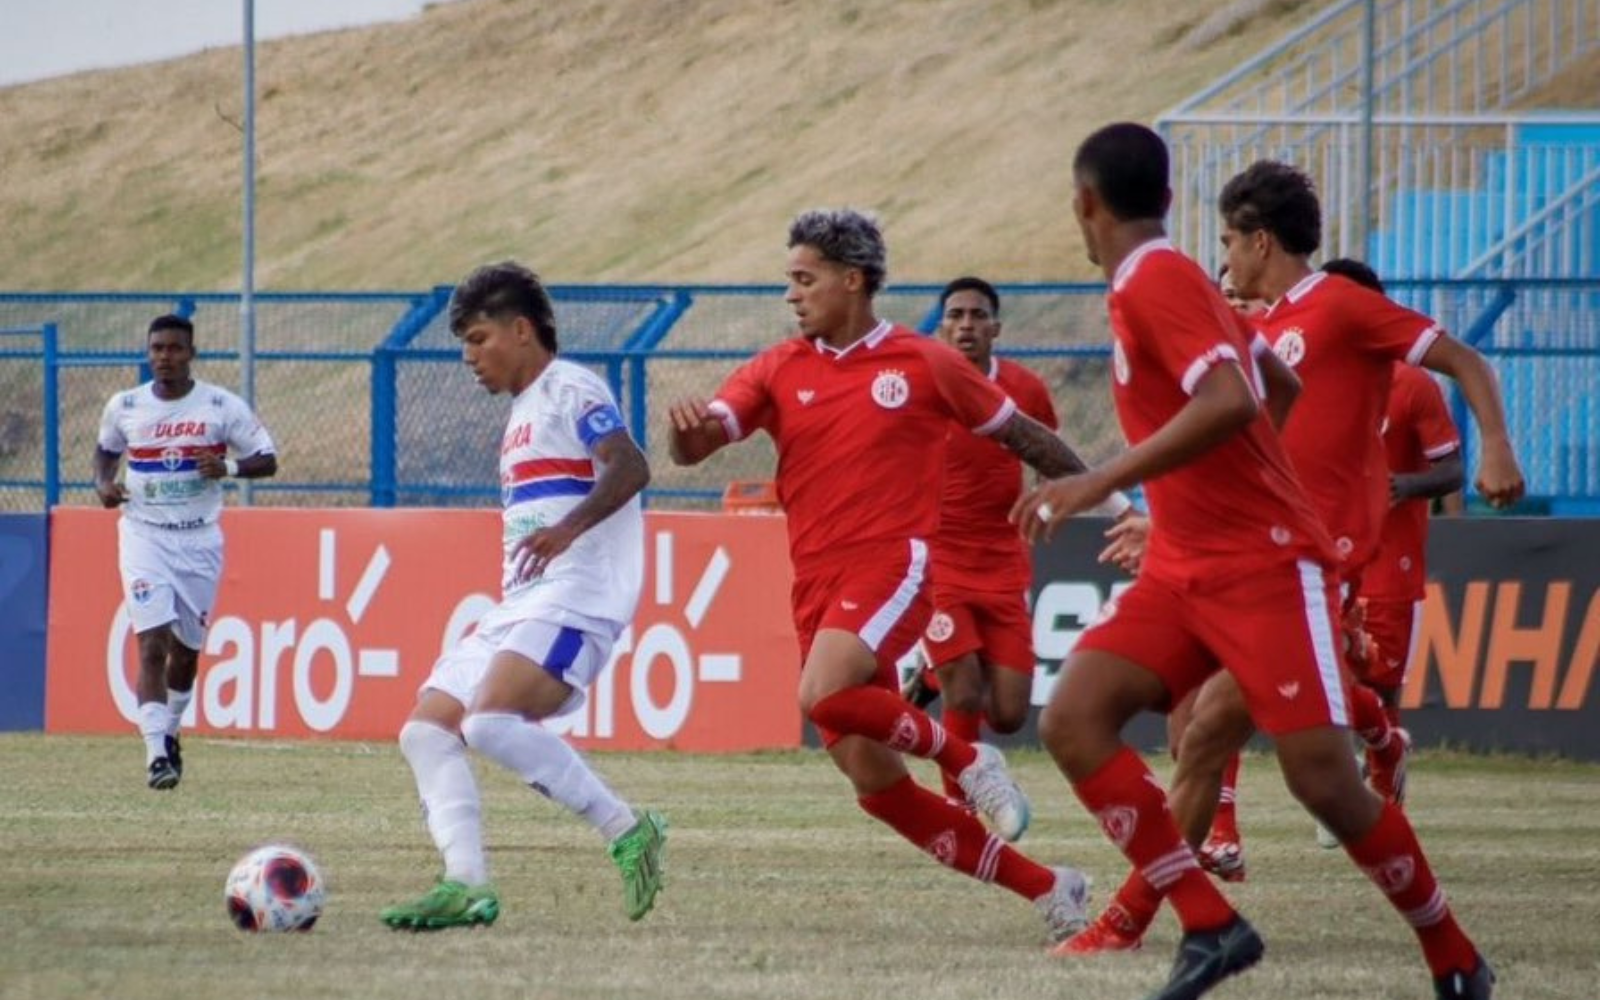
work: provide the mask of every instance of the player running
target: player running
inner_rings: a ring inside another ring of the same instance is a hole
[[[792,597],[802,662],[799,697],[802,713],[816,725],[835,764],[851,781],[860,807],[940,862],[984,882],[996,882],[1035,904],[1055,940],[1084,925],[1087,880],[1073,868],[1043,868],[1004,843],[1020,837],[1031,819],[1027,799],[1009,776],[999,750],[955,736],[898,695],[895,667],[928,623],[929,540],[939,523],[939,482],[945,462],[945,437],[951,421],[997,441],[1043,473],[1061,475],[1083,467],[1071,450],[1047,428],[1021,413],[1006,394],[951,348],[876,317],[873,300],[886,275],[886,249],[875,219],[849,209],[803,212],[789,226],[786,300],[795,314],[799,331],[733,372],[710,401],[691,397],[670,406],[670,450],[678,465],[696,464],[727,445],[764,429],[777,445],[776,485],[785,512],[795,575]],[[957,779],[964,795],[994,826],[998,837],[964,809],[915,783],[901,754],[931,759]]]
[[[632,619],[642,584],[643,526],[639,495],[651,477],[646,459],[627,432],[606,382],[586,368],[559,358],[553,306],[538,276],[520,265],[508,262],[477,268],[455,289],[449,308],[450,327],[462,343],[463,359],[485,390],[514,397],[498,461],[503,505],[502,600],[436,662],[399,737],[400,748],[413,772],[427,825],[444,863],[443,877],[420,899],[387,907],[379,918],[395,929],[431,930],[493,923],[500,913],[499,895],[489,880],[483,839],[480,792],[465,752],[469,747],[517,775],[527,785],[584,820],[605,840],[623,881],[626,916],[638,921],[652,909],[662,885],[666,822],[657,812],[635,810],[610,789],[567,741],[541,724],[580,708],[586,687],[605,667],[617,637]]]
[[[223,478],[264,478],[276,474],[276,449],[265,427],[242,399],[221,387],[191,377],[195,330],[189,318],[168,314],[153,319],[146,334],[146,355],[153,380],[111,397],[103,411],[93,463],[96,494],[105,508],[123,507],[119,525],[119,562],[128,613],[137,635],[140,667],[137,685],[139,729],[146,751],[145,780],[150,789],[167,790],[177,787],[185,771],[179,730],[194,691],[199,658],[223,568],[224,543],[220,523]],[[128,458],[125,483],[116,479],[123,454]]]

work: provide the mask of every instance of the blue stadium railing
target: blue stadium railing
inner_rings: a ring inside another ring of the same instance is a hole
[[[275,433],[287,432],[295,454],[332,449],[335,437],[348,449],[312,474],[306,461],[286,462],[279,478],[256,485],[258,504],[302,496],[302,502],[384,505],[491,503],[497,490],[482,474],[493,467],[492,451],[460,443],[493,437],[504,412],[459,374],[460,356],[444,318],[449,287],[425,291],[345,294],[270,293],[257,299],[273,320],[256,356],[259,372],[277,372],[277,382],[258,390]],[[225,293],[0,293],[0,297],[0,509],[32,509],[85,499],[93,426],[109,392],[147,377],[138,345],[145,320],[166,310],[193,314],[208,332],[223,328],[239,298]],[[1505,386],[1509,415],[1535,500],[1526,510],[1600,517],[1600,280],[1395,281],[1390,294],[1438,318],[1492,360]],[[649,447],[652,410],[674,394],[663,371],[703,362],[722,372],[760,347],[784,319],[781,285],[567,286],[554,288],[565,356],[605,372],[639,441]],[[1101,285],[1030,284],[1001,286],[1008,318],[1033,307],[1032,339],[1007,332],[1003,352],[1041,362],[1105,360]],[[885,315],[926,331],[935,325],[937,285],[906,285],[885,292]],[[205,350],[202,343],[201,374],[225,385],[238,352]],[[658,486],[655,498],[714,500],[721,492],[710,484]],[[1451,401],[1466,440],[1476,432],[1458,396]],[[286,404],[269,396],[308,386]],[[1078,343],[1063,343],[1062,329],[1076,329]],[[695,384],[702,395],[715,384]]]

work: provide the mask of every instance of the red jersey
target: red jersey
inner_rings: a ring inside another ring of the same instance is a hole
[[[776,488],[787,518],[792,558],[797,573],[844,558],[851,548],[888,541],[932,538],[939,524],[939,491],[932,487],[942,481],[950,421],[979,434],[992,434],[1013,415],[1017,406],[955,349],[885,321],[841,352],[818,339],[792,338],[767,349],[730,375],[710,405],[734,441],[762,428],[774,439],[777,452]]]
[[[941,506],[941,517],[932,552],[934,577],[941,585],[970,590],[1016,594],[1026,592],[1032,580],[1030,549],[1008,517],[1024,486],[1022,462],[1014,453],[987,437],[954,426],[949,431]],[[987,378],[1015,402],[1019,410],[1053,430],[1059,425],[1050,393],[1042,379],[1026,367],[1008,360],[992,357]]]
[[[1219,582],[1257,572],[1261,567],[1310,557],[1332,565],[1333,555],[1327,534],[1307,501],[1264,409],[1247,427],[1183,465],[1144,484],[1153,528],[1142,572],[1181,586]],[[1245,328],[1199,266],[1162,238],[1143,244],[1125,259],[1114,276],[1108,302],[1113,339],[1113,395],[1120,423],[1130,444],[1138,444],[1172,420],[1188,402],[1197,383],[1216,364],[1237,364],[1259,394],[1261,390]]]
[[[1388,472],[1380,432],[1396,360],[1416,365],[1441,333],[1434,321],[1344,277],[1317,272],[1302,280],[1254,322],[1280,358],[1299,374],[1304,386],[1282,429],[1283,442],[1299,478],[1332,537],[1345,574],[1360,569],[1372,559],[1388,504]]]
[[[1389,470],[1394,473],[1413,473],[1427,470],[1432,462],[1460,450],[1460,440],[1437,382],[1423,370],[1406,365],[1396,365],[1383,431],[1383,440]],[[1391,506],[1384,520],[1378,553],[1362,576],[1362,595],[1383,600],[1415,601],[1424,598],[1426,541],[1428,529],[1429,503],[1426,499],[1410,499]]]

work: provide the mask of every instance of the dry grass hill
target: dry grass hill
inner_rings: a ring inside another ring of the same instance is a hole
[[[259,46],[258,285],[265,290],[411,288],[451,281],[477,260],[510,254],[532,262],[554,281],[773,281],[780,276],[783,226],[799,208],[847,203],[879,210],[889,233],[893,278],[929,282],[971,268],[1008,281],[1090,277],[1069,218],[1067,160],[1079,137],[1112,118],[1149,119],[1290,28],[1307,0],[902,0],[896,3],[703,0],[460,0],[401,23],[283,40]],[[235,47],[159,63],[0,89],[0,289],[235,289],[239,283],[240,51]]]

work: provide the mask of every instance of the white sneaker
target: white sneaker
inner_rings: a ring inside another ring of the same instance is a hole
[[[967,798],[987,819],[998,835],[1008,842],[1015,842],[1023,836],[1031,820],[1031,809],[1028,799],[1008,773],[1003,755],[992,745],[978,743],[973,745],[977,753],[976,760],[959,774],[958,781]]]
[[[1050,941],[1055,944],[1064,941],[1085,928],[1089,922],[1089,880],[1082,872],[1070,867],[1063,866],[1051,868],[1057,878],[1050,892],[1034,900],[1033,904],[1045,922]]]

